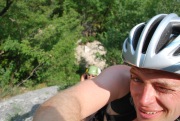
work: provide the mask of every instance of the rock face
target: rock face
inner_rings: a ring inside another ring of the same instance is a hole
[[[90,65],[94,65],[100,68],[100,69],[104,69],[106,66],[106,62],[107,61],[103,60],[102,56],[106,54],[106,51],[102,45],[99,41],[92,41],[94,42],[89,42],[84,45],[81,45],[79,44],[76,49],[76,54],[77,62],[80,64],[86,66],[84,67],[88,67]]]
[[[42,103],[58,92],[58,86],[53,86],[51,87],[43,88],[41,89],[29,92],[19,95],[13,97],[7,100],[0,102],[0,121],[32,121],[33,115],[38,107]]]

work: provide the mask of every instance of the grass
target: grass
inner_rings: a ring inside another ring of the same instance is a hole
[[[47,87],[48,86],[44,83],[40,84],[39,84],[33,87],[12,87],[14,88],[8,87],[4,88],[0,88],[0,101],[6,99],[7,99],[14,96],[25,93],[31,91]]]

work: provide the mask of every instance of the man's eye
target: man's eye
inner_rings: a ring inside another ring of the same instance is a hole
[[[132,79],[136,82],[141,82],[141,80],[137,78]]]
[[[168,93],[169,91],[169,93],[174,91],[171,89],[159,86],[156,87],[158,91],[164,93]]]
[[[143,81],[138,78],[130,78],[135,82],[141,82]]]
[[[144,82],[136,76],[135,75],[131,75],[131,80],[133,80],[135,82]]]

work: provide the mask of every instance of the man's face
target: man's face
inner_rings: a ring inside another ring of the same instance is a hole
[[[173,121],[179,117],[180,113],[180,75],[177,75],[166,72],[154,70],[138,68],[132,67],[131,72],[131,82],[130,86],[131,94],[133,99],[137,114],[137,120],[140,121]]]
[[[91,74],[87,74],[87,79],[92,79],[97,76]]]

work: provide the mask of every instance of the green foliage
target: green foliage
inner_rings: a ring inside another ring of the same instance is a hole
[[[122,44],[132,27],[141,22],[145,22],[154,15],[161,13],[170,13],[174,12],[180,15],[180,0],[127,0],[122,1],[116,0],[78,0],[37,0],[13,0],[11,1],[7,0],[0,3],[0,58],[0,88],[4,91],[12,87],[19,86],[32,87],[40,83],[47,83],[47,85],[61,85],[62,88],[65,88],[76,83],[80,79],[78,70],[81,70],[80,66],[75,63],[74,49],[78,40],[82,39],[82,43],[86,43],[88,41],[93,41],[97,39],[102,42],[107,51],[106,57],[100,57],[98,53],[96,53],[96,57],[101,58],[105,58],[108,65],[121,64],[122,62],[121,54]]]
[[[0,30],[3,34],[0,35],[1,42],[0,49],[1,54],[0,69],[0,88],[4,88],[4,86],[14,87],[15,86],[27,86],[25,87],[33,86],[39,83],[46,82],[51,85],[60,84],[67,84],[75,83],[75,81],[79,80],[79,76],[76,72],[78,65],[75,64],[74,49],[76,45],[76,41],[80,38],[81,29],[82,29],[80,24],[79,15],[74,9],[68,9],[68,11],[63,11],[63,17],[57,17],[53,12],[57,7],[58,2],[49,2],[45,0],[39,1],[34,0],[26,1],[21,1],[14,1],[14,2],[8,12],[1,17],[0,21],[2,26]]]
[[[104,22],[103,25],[102,25],[105,31],[99,35],[99,39],[103,44],[108,51],[107,52],[106,59],[108,64],[111,65],[118,64],[122,63],[121,54],[121,50],[122,44],[124,40],[127,36],[129,32],[129,30],[136,24],[140,22],[138,21],[142,21],[143,12],[142,14],[142,9],[143,8],[138,6],[142,6],[142,1],[130,0],[126,0],[121,2],[117,0],[114,0],[111,4],[111,8],[109,11],[109,13]]]
[[[70,8],[69,13],[64,13],[64,17],[58,20],[59,24],[59,26],[57,26],[57,33],[59,30],[59,35],[62,35],[59,37],[59,41],[53,47],[51,51],[50,52],[52,56],[50,62],[51,60],[50,67],[47,72],[51,74],[48,82],[51,84],[53,84],[59,82],[62,84],[71,83],[75,83],[73,82],[79,80],[79,75],[76,74],[77,69],[77,65],[75,63],[75,59],[74,48],[76,47],[76,43],[79,37],[80,37],[78,33],[80,33],[82,27],[78,26],[80,22],[77,18],[78,18],[78,13],[77,13],[71,9]],[[69,19],[69,17],[71,18],[73,19]]]
[[[141,22],[145,22],[150,18],[155,15],[161,13],[170,13],[174,12],[178,14],[180,14],[179,7],[180,7],[180,3],[175,0],[171,1],[167,0],[150,0],[152,1],[146,0],[127,0],[121,1],[117,0],[113,0],[109,5],[112,6],[107,10],[108,12],[106,17],[105,17],[103,22],[101,26],[102,26],[104,31],[103,32],[99,34],[99,39],[103,44],[108,51],[106,56],[107,64],[110,65],[118,64],[123,62],[121,57],[120,55],[122,47],[122,44],[129,32],[132,27]],[[119,53],[119,54],[116,53],[120,52]]]

